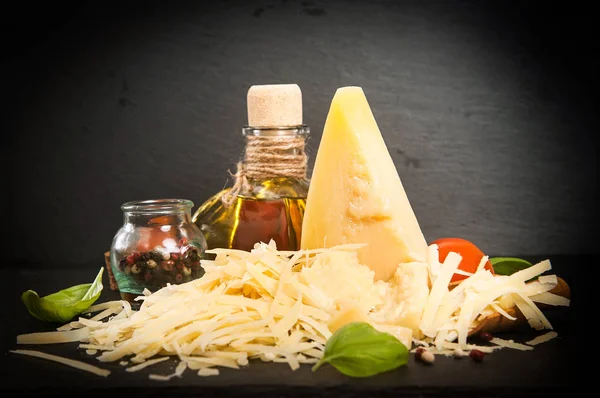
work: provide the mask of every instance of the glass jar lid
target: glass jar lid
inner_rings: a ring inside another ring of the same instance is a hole
[[[183,199],[150,199],[152,200],[130,201],[122,204],[121,208],[124,212],[135,213],[159,213],[190,210],[195,205],[191,200]]]

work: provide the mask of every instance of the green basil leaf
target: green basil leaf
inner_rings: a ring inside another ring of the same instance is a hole
[[[40,298],[36,291],[30,290],[24,292],[21,297],[22,300],[31,315],[40,320],[50,322],[60,322],[64,323],[69,321],[89,308],[100,296],[103,289],[102,278],[104,268],[101,268],[95,279],[92,283],[77,285],[51,294]]]
[[[323,357],[312,369],[313,373],[325,363],[330,364],[343,374],[352,377],[367,377],[392,370],[404,365],[408,362],[409,353],[407,347],[395,337],[387,333],[380,332],[367,323],[359,322],[352,322],[337,330],[329,339],[326,344]]]
[[[527,268],[533,265],[530,262],[523,259],[511,257],[494,257],[489,259],[494,269],[495,274],[502,275],[511,275],[516,272]]]

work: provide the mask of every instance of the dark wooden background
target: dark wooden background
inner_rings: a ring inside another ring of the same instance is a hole
[[[307,148],[314,159],[331,98],[338,87],[356,84],[364,89],[428,241],[451,235],[471,239],[489,254],[523,255],[597,253],[597,111],[595,95],[597,46],[592,40],[597,31],[589,5],[539,2],[428,1],[263,1],[179,2],[84,2],[72,8],[55,4],[7,7],[3,12],[2,88],[4,185],[3,206],[9,260],[45,266],[98,266],[122,220],[120,203],[131,200],[173,197],[192,199],[197,205],[223,187],[244,146],[240,128],[246,123],[246,92],[252,84],[297,83],[303,89],[305,117],[313,132]]]

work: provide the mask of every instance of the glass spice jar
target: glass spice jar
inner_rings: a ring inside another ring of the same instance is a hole
[[[123,224],[114,236],[110,251],[110,264],[122,299],[132,302],[147,289],[153,292],[169,284],[180,284],[201,277],[204,272],[199,261],[204,258],[207,246],[206,241],[201,231],[191,220],[192,201],[183,199],[158,199],[156,200],[133,201],[122,204]]]

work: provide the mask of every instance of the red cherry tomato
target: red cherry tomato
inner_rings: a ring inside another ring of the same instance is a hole
[[[450,252],[455,252],[461,255],[462,259],[458,267],[460,270],[474,274],[484,254],[475,244],[467,240],[459,238],[442,238],[432,242],[432,244],[438,244],[439,258],[440,263],[443,263]],[[451,283],[460,281],[469,277],[455,273],[451,279]],[[494,271],[491,262],[488,260],[484,267],[494,275]]]

